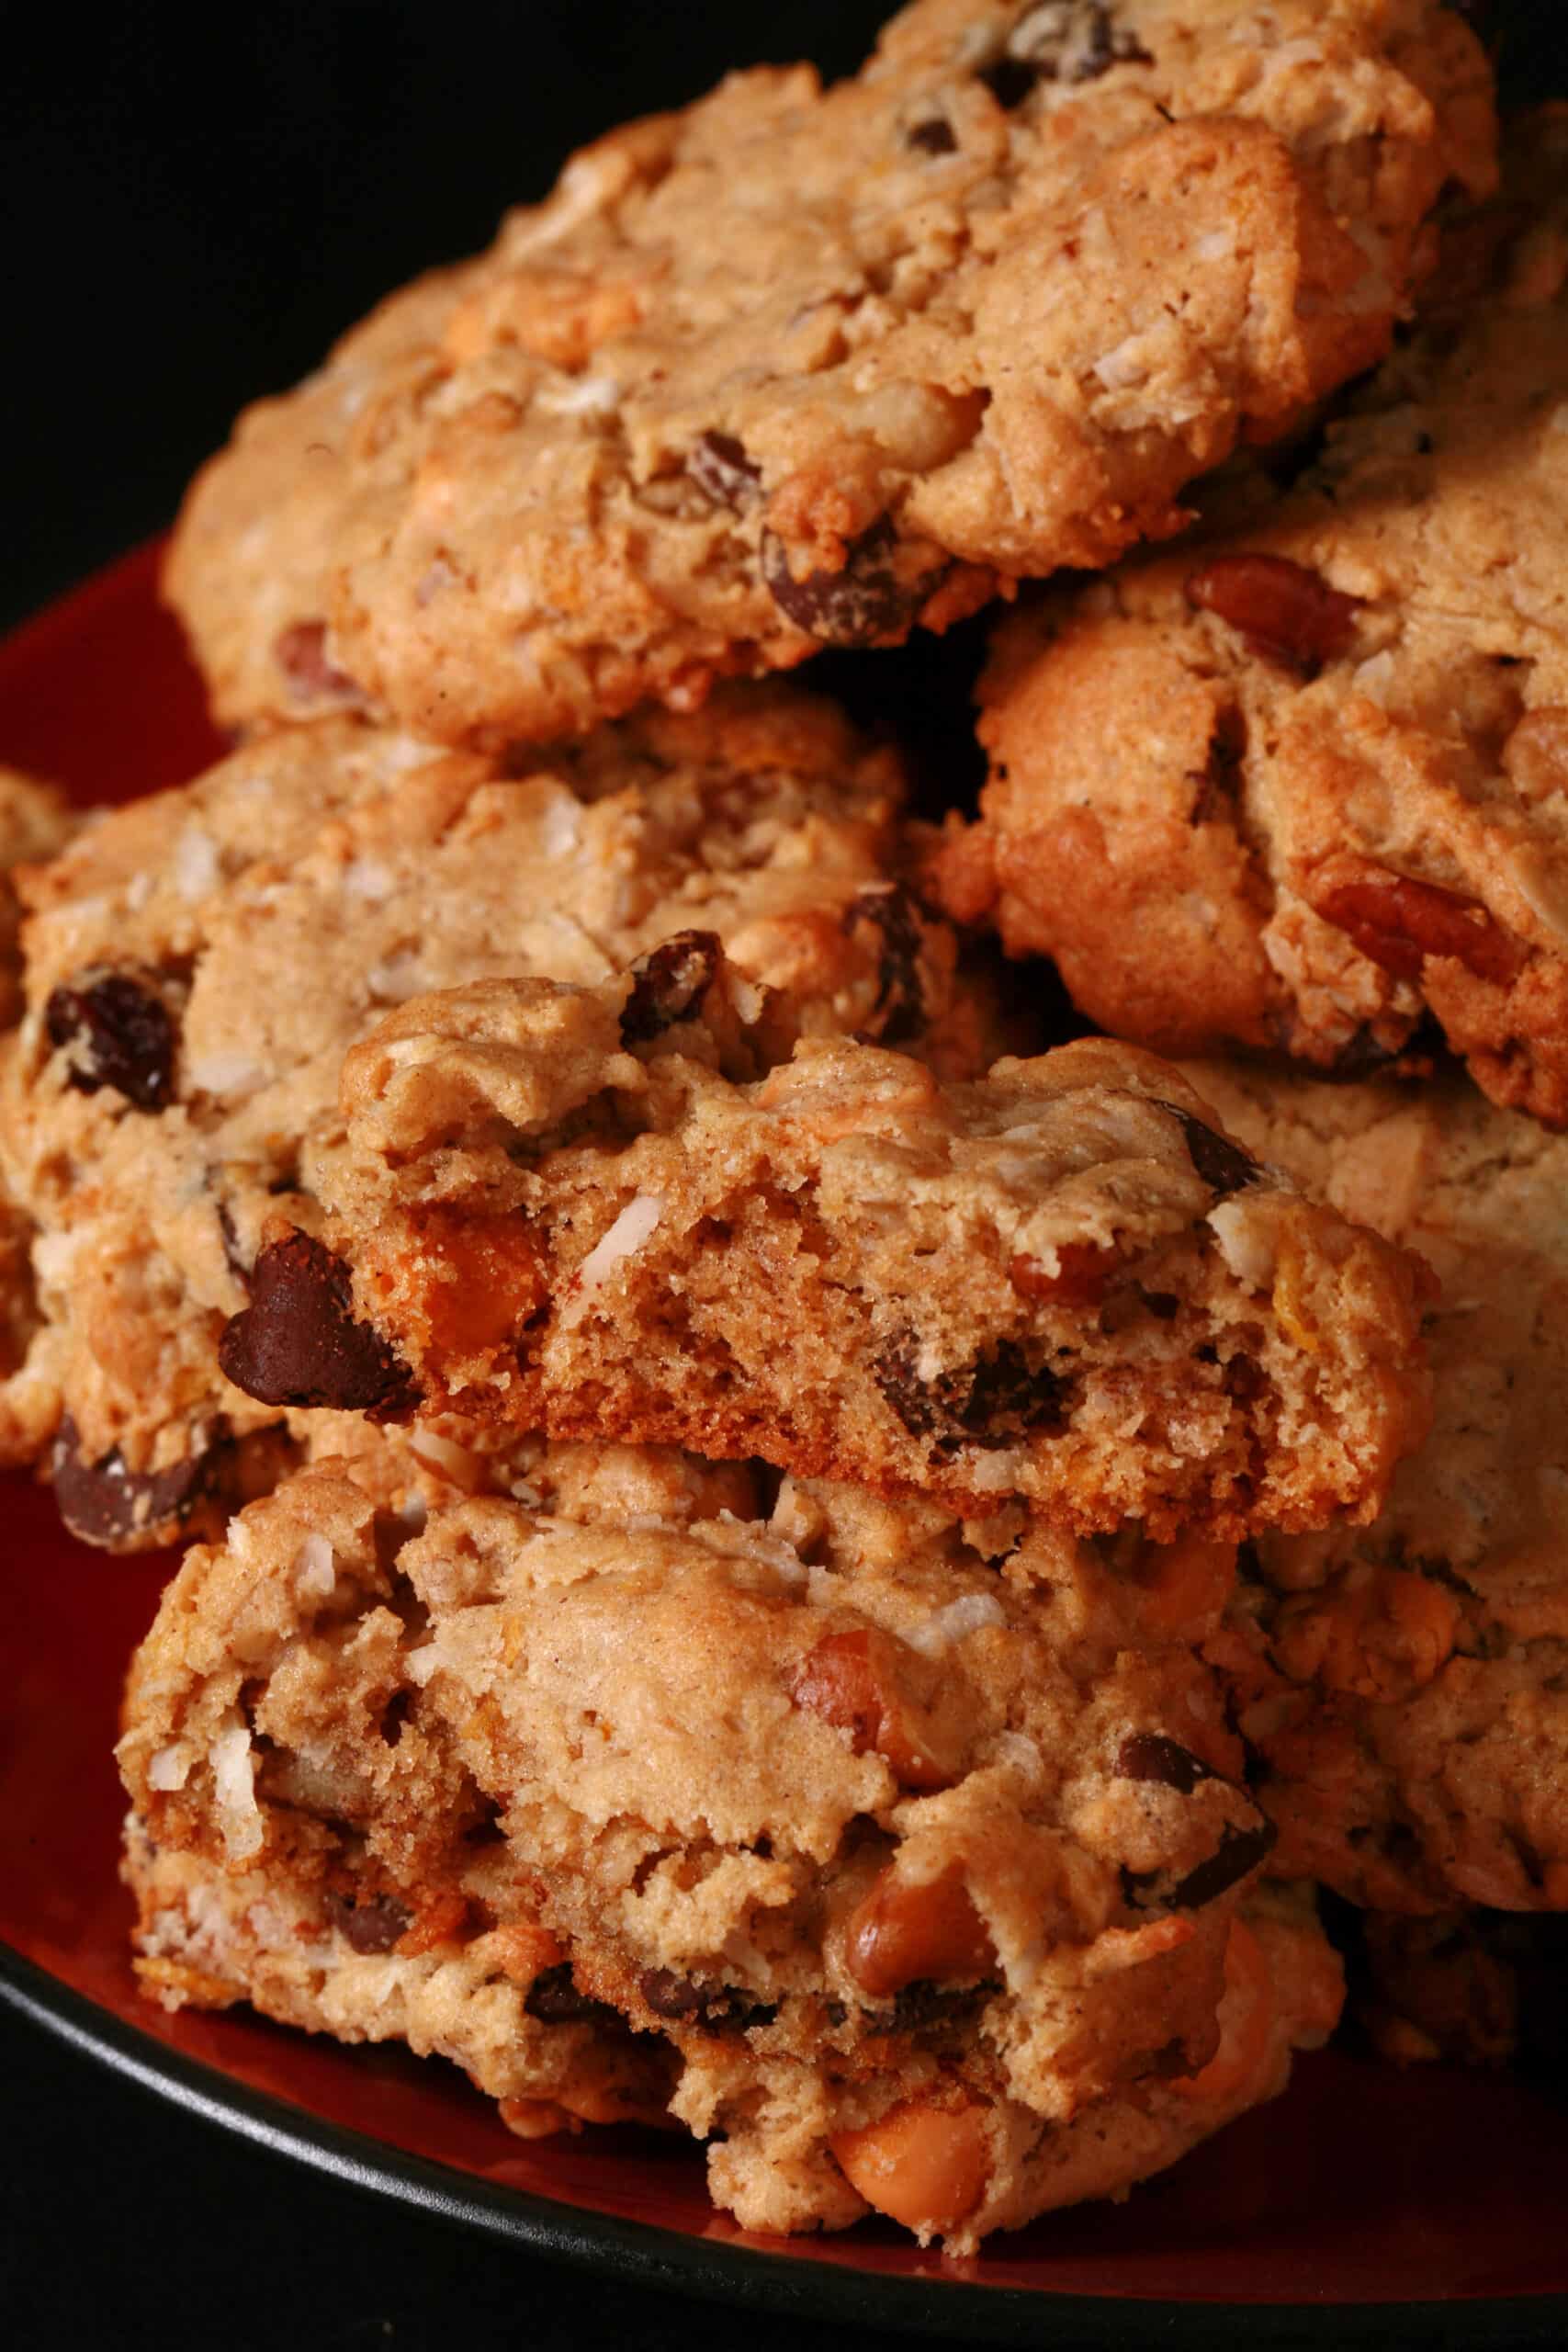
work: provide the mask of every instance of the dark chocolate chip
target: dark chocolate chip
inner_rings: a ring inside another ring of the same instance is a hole
[[[547,1969],[535,1978],[525,1997],[524,2007],[527,2014],[542,2022],[562,2023],[590,2020],[606,2022],[615,2015],[608,2006],[581,1992],[576,1985],[570,1962]]]
[[[886,1349],[873,1362],[874,1378],[895,1413],[911,1435],[933,1438],[938,1454],[949,1454],[970,1442],[989,1449],[1005,1447],[1031,1430],[1064,1426],[1066,1383],[1045,1367],[1032,1368],[1014,1342],[1001,1341],[993,1355],[973,1365],[922,1380],[914,1372],[915,1352],[912,1340]]]
[[[326,1899],[329,1917],[356,1953],[363,1956],[384,1955],[391,1951],[412,1925],[412,1913],[392,1896],[383,1894],[362,1899],[330,1893]]]
[[[1158,1320],[1165,1321],[1174,1320],[1179,1311],[1179,1298],[1174,1294],[1140,1291],[1139,1295],[1146,1310]]]
[[[693,930],[675,934],[640,958],[632,967],[634,984],[620,1018],[621,1035],[627,1046],[649,1041],[699,1011],[704,995],[714,981],[722,958],[722,942],[716,933]]]
[[[69,1414],[62,1419],[53,1452],[51,1474],[56,1504],[69,1531],[85,1542],[112,1547],[129,1539],[176,1532],[196,1508],[217,1493],[233,1459],[232,1442],[223,1440],[197,1455],[160,1472],[136,1475],[128,1470],[118,1447],[92,1462],[83,1458],[77,1427]]]
[[[705,1986],[670,1969],[643,1972],[637,1988],[648,2007],[657,2016],[671,2021],[694,2024],[705,2030],[743,2030],[773,2022],[777,2006],[756,2001],[736,1988],[720,1984]]]
[[[842,931],[852,939],[864,927],[875,931],[879,943],[878,993],[869,1019],[858,1034],[859,1039],[894,1047],[918,1041],[925,1026],[926,1005],[919,964],[925,943],[915,901],[904,888],[896,886],[861,890],[842,916]]]
[[[898,581],[892,560],[898,541],[891,519],[884,515],[850,545],[844,567],[838,571],[817,571],[798,579],[793,574],[784,545],[770,528],[762,532],[761,556],[764,582],[776,605],[796,627],[822,642],[847,647],[863,646],[903,634],[930,583],[912,587]]]
[[[687,458],[687,470],[699,488],[716,503],[737,513],[755,502],[761,478],[761,469],[750,458],[738,437],[715,430],[703,433]]]
[[[175,1023],[154,986],[124,971],[98,968],[83,972],[73,983],[56,986],[47,1001],[43,1020],[51,1046],[67,1049],[67,1085],[90,1094],[107,1086],[118,1091],[138,1109],[152,1112],[165,1110],[175,1099],[173,1077],[176,1043]]]
[[[1055,78],[1055,68],[1047,70],[1031,61],[1005,54],[979,71],[977,77],[1005,111],[1014,111],[1029,95],[1045,73],[1046,78]]]
[[[344,1262],[317,1239],[297,1230],[260,1251],[252,1272],[252,1304],[229,1322],[220,1341],[219,1361],[226,1376],[247,1393],[270,1405],[366,1410],[376,1419],[391,1419],[411,1411],[419,1396],[407,1368],[378,1331],[354,1317],[349,1272]]]
[[[916,151],[933,156],[939,156],[957,152],[958,141],[950,123],[943,118],[937,116],[929,118],[912,126],[906,134],[906,143]]]
[[[1215,1852],[1178,1884],[1167,1899],[1176,1908],[1200,1908],[1220,1896],[1262,1862],[1276,1843],[1277,1830],[1272,1821],[1264,1816],[1254,1828],[1241,1829],[1226,1825]]]
[[[1201,1781],[1221,1778],[1197,1756],[1167,1736],[1143,1732],[1130,1736],[1122,1743],[1116,1758],[1116,1773],[1122,1777],[1172,1788],[1181,1794],[1190,1794]]]
[[[994,1996],[999,1988],[994,1978],[962,1987],[949,1987],[923,1978],[906,1984],[894,1996],[889,2013],[867,2013],[867,2031],[878,2034],[918,2031],[924,2028],[953,2022]]]
[[[1246,1150],[1179,1106],[1158,1098],[1151,1098],[1180,1124],[1193,1168],[1202,1182],[1223,1198],[1262,1180],[1262,1171],[1258,1162]]]
[[[1065,78],[1077,83],[1099,78],[1115,63],[1154,63],[1153,56],[1133,33],[1113,28],[1113,9],[1100,0],[1090,0],[1086,41]]]

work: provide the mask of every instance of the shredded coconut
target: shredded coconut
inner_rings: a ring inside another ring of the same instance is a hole
[[[147,1775],[149,1786],[160,1792],[178,1791],[186,1786],[194,1758],[194,1751],[187,1741],[176,1741],[158,1750],[150,1760]]]
[[[303,1538],[297,1555],[295,1566],[296,1589],[301,1598],[329,1598],[336,1582],[335,1555],[330,1541],[320,1532],[311,1532]]]
[[[189,1091],[215,1097],[225,1097],[254,1091],[266,1080],[266,1070],[241,1048],[218,1049],[189,1060],[186,1072]]]
[[[175,885],[182,898],[193,901],[209,894],[220,879],[221,870],[218,849],[211,836],[194,824],[187,824],[177,837],[174,857]]]
[[[382,900],[390,894],[394,887],[394,875],[381,860],[361,855],[351,860],[344,870],[343,886],[347,894],[374,902]]]
[[[606,414],[614,411],[620,400],[620,387],[613,379],[588,377],[558,386],[546,385],[536,394],[536,405],[546,413],[562,415],[587,414]]]
[[[231,1859],[243,1859],[254,1853],[262,1844],[263,1835],[260,1813],[254,1795],[251,1734],[243,1721],[232,1713],[211,1744],[210,1758],[225,1845]]]
[[[927,1657],[940,1657],[983,1627],[1005,1624],[1005,1612],[994,1594],[972,1593],[961,1596],[935,1611],[924,1625],[904,1634],[910,1645]]]
[[[617,1263],[641,1248],[659,1224],[665,1204],[659,1195],[638,1193],[621,1212],[581,1262],[575,1292],[563,1311],[562,1321],[569,1328],[577,1322],[587,1308],[587,1302]]]
[[[1255,1290],[1266,1290],[1271,1286],[1275,1269],[1275,1253],[1269,1232],[1246,1202],[1232,1198],[1217,1204],[1209,1214],[1207,1221],[1215,1235],[1223,1259],[1233,1276]]]

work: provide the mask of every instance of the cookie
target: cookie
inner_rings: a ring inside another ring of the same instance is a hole
[[[265,1218],[312,1216],[300,1163],[340,1125],[335,1095],[342,1055],[389,1007],[424,988],[527,971],[590,982],[695,920],[723,936],[740,967],[777,988],[802,1030],[848,1030],[923,1047],[942,1066],[974,1069],[995,1048],[983,981],[957,981],[952,933],[900,886],[902,778],[891,753],[872,750],[828,704],[772,685],[731,688],[692,718],[649,714],[564,751],[513,763],[442,752],[340,718],[243,749],[194,784],[107,814],[58,860],[27,876],[28,1013],[4,1091],[0,1141],[14,1196],[39,1230],[33,1259],[47,1324],[32,1351],[33,1384],[55,1398],[41,1432],[60,1428],[56,1486],[69,1522],[87,1539],[122,1548],[200,1525],[274,1474],[278,1419],[222,1379],[215,1352],[222,1324],[242,1307]]]
[[[1377,359],[1428,251],[1421,223],[1443,180],[1486,187],[1494,137],[1487,71],[1473,36],[1433,0],[1282,0],[1238,8],[1229,0],[922,0],[895,18],[863,74],[825,92],[808,67],[737,74],[699,105],[617,130],[572,160],[547,202],[510,215],[489,254],[392,297],[296,393],[253,408],[186,503],[166,579],[227,723],[362,706],[434,739],[482,746],[576,731],[651,696],[689,708],[718,676],[794,666],[824,645],[881,645],[956,619],[1018,578],[1108,561],[1135,539],[1177,527],[1181,487],[1246,436],[1275,434],[1325,391]]]
[[[527,2021],[571,2023],[623,2065],[626,2026],[669,2072],[671,2114],[709,2142],[712,2193],[751,2229],[843,2226],[871,2206],[961,2247],[1052,2202],[1118,2189],[1281,2081],[1292,2041],[1322,2038],[1338,2005],[1336,1967],[1289,1896],[1243,1898],[1269,1847],[1214,1682],[1184,1639],[1149,1636],[1138,1545],[1114,1558],[1032,1527],[964,1532],[939,1512],[786,1480],[769,1517],[560,1511],[488,1496],[395,1518],[340,1465],[320,1465],[242,1515],[221,1548],[191,1551],[130,1673],[120,1759],[136,1814],[128,1859],[154,1994],[199,2001],[244,1996],[289,2018],[303,1977],[311,2023],[441,2043],[491,2094],[587,2111],[558,2090],[512,2086],[541,2064]]]
[[[1281,1833],[1281,1862],[1380,1912],[1440,1913],[1469,1904],[1516,1912],[1568,1908],[1568,1443],[1560,1405],[1568,1369],[1568,1143],[1454,1080],[1413,1091],[1388,1081],[1353,1087],[1202,1066],[1195,1076],[1241,1138],[1318,1193],[1428,1260],[1441,1284],[1424,1318],[1435,1385],[1431,1438],[1397,1470],[1387,1508],[1372,1524],[1294,1539],[1262,1536],[1250,1554],[1233,1657],[1241,1724],[1266,1773],[1259,1791]]]
[[[1427,1390],[1417,1343],[1418,1267],[1277,1181],[1219,1130],[1206,1104],[1168,1064],[1100,1040],[996,1064],[985,1080],[943,1084],[913,1057],[854,1042],[791,1039],[776,1002],[736,973],[712,933],[690,932],[596,989],[497,980],[410,1001],[346,1057],[342,1128],[302,1163],[320,1227],[273,1220],[253,1270],[251,1303],[223,1335],[228,1377],[266,1405],[357,1408],[391,1421],[431,1408],[556,1435],[660,1441],[936,1500],[963,1516],[1020,1496],[1074,1532],[1111,1531],[1134,1517],[1161,1539],[1189,1523],[1222,1536],[1376,1511],[1396,1459],[1425,1431]]]
[[[1225,1041],[1281,1050],[1321,1069],[1362,1076],[1447,1041],[1494,1100],[1568,1125],[1568,109],[1557,107],[1518,129],[1507,205],[1461,222],[1429,322],[1358,399],[1296,488],[1234,529],[1046,605],[1002,629],[982,693],[991,775],[978,827],[952,836],[940,862],[946,902],[965,920],[989,920],[1012,955],[1053,955],[1077,1002],[1097,1022],[1164,1052],[1208,1051]]]
[[[1443,1916],[1369,1915],[1364,1924],[1364,1950],[1355,1994],[1359,2018],[1381,2054],[1400,2064],[1442,2062],[1488,2067],[1517,2064],[1561,2080],[1568,2052],[1562,2016],[1562,1969],[1568,1948],[1568,1923],[1560,1917],[1477,1910]]]
[[[30,1460],[47,1438],[51,1401],[47,1386],[28,1375],[26,1367],[39,1322],[30,1258],[32,1229],[28,1219],[0,1182],[0,1467]],[[55,787],[13,770],[0,767],[0,1057],[8,1050],[6,1035],[22,1013],[20,914],[11,871],[19,865],[50,856],[63,845],[77,821]]]

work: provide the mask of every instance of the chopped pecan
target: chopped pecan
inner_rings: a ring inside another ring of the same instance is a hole
[[[1306,676],[1315,675],[1325,662],[1346,650],[1351,640],[1359,601],[1330,587],[1315,571],[1287,558],[1259,553],[1215,557],[1189,574],[1184,586],[1190,603],[1213,613],[1237,630],[1252,651],[1294,668]]]
[[[853,1754],[879,1754],[905,1787],[929,1791],[950,1786],[955,1775],[921,1738],[916,1710],[897,1686],[895,1637],[863,1627],[824,1636],[800,1663],[791,1684],[793,1703],[849,1732]]]
[[[1347,933],[1362,956],[1400,978],[1417,981],[1427,957],[1456,959],[1476,977],[1506,988],[1517,978],[1526,957],[1521,944],[1502,928],[1480,900],[1364,861],[1337,860],[1317,880],[1309,899],[1318,916]]]

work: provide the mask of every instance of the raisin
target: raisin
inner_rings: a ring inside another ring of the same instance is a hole
[[[1032,92],[1042,76],[1042,69],[1032,62],[1005,54],[982,69],[977,76],[1005,111],[1014,111]]]
[[[1151,1098],[1180,1124],[1192,1166],[1201,1181],[1223,1198],[1261,1180],[1262,1170],[1249,1153],[1178,1105],[1158,1098]]]
[[[326,1903],[330,1917],[356,1954],[363,1956],[382,1955],[390,1951],[411,1927],[412,1915],[400,1902],[386,1894],[363,1899],[329,1893]]]
[[[1325,661],[1348,650],[1360,600],[1334,590],[1315,571],[1287,558],[1258,553],[1216,557],[1187,575],[1186,595],[1194,607],[1212,612],[1237,630],[1252,651],[1298,671],[1304,678],[1315,675]]]
[[[252,1272],[252,1303],[225,1326],[218,1356],[223,1374],[248,1394],[272,1405],[364,1410],[381,1420],[406,1414],[419,1399],[411,1374],[375,1329],[354,1318],[348,1268],[321,1242],[297,1229],[260,1251]]]
[[[980,71],[979,77],[1006,111],[1017,109],[1039,81],[1079,84],[1100,78],[1115,64],[1130,62],[1153,63],[1153,58],[1134,34],[1115,28],[1113,8],[1103,0],[1044,0],[1044,4],[1027,12],[1010,37],[1005,53]]]
[[[863,927],[875,933],[879,945],[876,1000],[868,1020],[857,1034],[858,1040],[895,1047],[916,1042],[924,1029],[927,1008],[919,965],[925,943],[916,902],[901,885],[864,888],[848,906],[840,922],[844,934],[852,940]]]
[[[884,1350],[873,1362],[874,1376],[896,1415],[911,1435],[933,1438],[938,1453],[950,1453],[971,1442],[989,1449],[1008,1446],[1031,1430],[1043,1428],[1059,1430],[1065,1423],[1066,1383],[1045,1367],[1032,1368],[1015,1343],[1000,1341],[994,1355],[961,1370],[944,1372],[924,1382],[915,1373],[913,1342],[908,1340]]]
[[[780,611],[801,630],[825,643],[855,648],[903,635],[927,586],[911,587],[900,582],[892,565],[897,537],[890,518],[883,516],[850,544],[843,567],[837,571],[816,571],[798,580],[792,571],[784,545],[770,528],[762,532],[761,557],[764,582]]]
[[[56,1504],[69,1531],[84,1542],[113,1547],[128,1539],[180,1527],[198,1505],[219,1494],[233,1461],[233,1445],[226,1440],[162,1471],[141,1475],[130,1472],[118,1447],[92,1462],[83,1457],[76,1424],[68,1414],[62,1421],[53,1453],[51,1474]]]
[[[102,967],[86,970],[73,983],[55,987],[47,1001],[43,1019],[51,1045],[68,1052],[67,1085],[88,1094],[110,1086],[138,1109],[157,1113],[175,1101],[173,1076],[176,1039],[174,1021],[164,1001],[146,978]]]
[[[716,933],[693,930],[675,934],[644,956],[632,967],[633,988],[621,1014],[621,1035],[626,1045],[649,1042],[678,1023],[694,1016],[716,976],[722,958],[722,943]]]
[[[711,430],[702,435],[687,458],[687,471],[705,495],[715,503],[738,513],[756,500],[762,469],[750,458],[740,439],[720,432]]]

